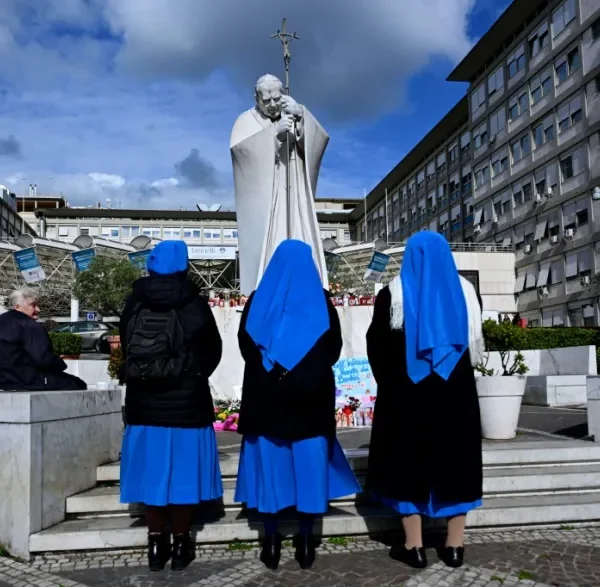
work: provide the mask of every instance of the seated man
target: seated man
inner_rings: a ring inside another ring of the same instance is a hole
[[[9,299],[10,310],[0,315],[0,390],[62,390],[87,389],[85,382],[80,379],[65,372],[67,365],[62,359],[53,353],[49,337],[44,327],[37,321],[40,311],[36,291],[27,288],[13,291]]]

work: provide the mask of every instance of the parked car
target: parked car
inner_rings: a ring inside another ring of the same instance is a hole
[[[82,346],[82,350],[101,352],[109,352],[109,346],[106,338],[111,331],[115,329],[115,325],[93,321],[77,321],[79,322],[63,323],[50,331],[56,333],[72,333],[81,336],[83,340]]]

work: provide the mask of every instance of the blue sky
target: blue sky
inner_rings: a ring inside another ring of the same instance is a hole
[[[38,193],[63,193],[74,206],[110,201],[125,207],[194,209],[197,203],[220,203],[227,207],[233,204],[229,136],[235,117],[252,105],[254,80],[265,72],[281,75],[281,47],[271,38],[284,14],[300,38],[293,47],[291,94],[312,111],[332,136],[319,178],[319,197],[358,197],[374,186],[463,95],[466,85],[445,82],[446,75],[505,8],[507,0],[328,0],[218,0],[3,0],[0,16],[0,181],[21,196],[31,182],[38,185]]]

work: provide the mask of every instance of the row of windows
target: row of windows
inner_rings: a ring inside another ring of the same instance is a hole
[[[545,309],[541,310],[541,320],[540,314],[536,314],[532,317],[527,319],[528,325],[535,327],[542,326],[547,327],[558,326],[581,327],[585,326],[590,327],[595,325],[594,312],[594,305],[591,303],[584,303],[576,306],[570,305],[565,309],[564,307]]]
[[[508,80],[512,79],[526,67],[526,52],[531,60],[550,44],[550,33],[554,39],[576,18],[576,9],[575,0],[566,0],[562,5],[554,11],[550,22],[546,21],[540,24],[534,32],[506,58],[505,63],[499,66],[488,76],[487,81],[482,82],[471,94],[471,109],[474,114],[479,108],[485,104],[487,91],[487,97],[491,98],[497,93],[504,89],[505,81],[505,66]],[[580,56],[578,48],[575,52],[568,52],[555,62],[556,77],[558,84],[565,80],[580,64]],[[600,18],[591,25],[592,43],[600,39]],[[541,83],[535,88],[539,88],[538,95],[542,92]],[[545,73],[543,76],[545,80],[549,79]]]
[[[87,235],[109,239],[130,239],[141,235],[148,236],[152,238],[198,240],[202,239],[207,240],[235,240],[239,237],[237,229],[207,228],[203,229],[159,227],[152,227],[133,225],[90,227],[67,225],[48,225],[46,231],[48,238],[70,238],[74,231],[80,235]]]

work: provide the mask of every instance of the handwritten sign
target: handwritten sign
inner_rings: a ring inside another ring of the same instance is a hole
[[[362,407],[372,407],[376,396],[376,384],[367,357],[352,357],[350,358],[341,358],[334,367],[334,371],[336,383],[336,403],[339,405],[345,405],[348,401],[348,397],[354,397],[360,400]]]

